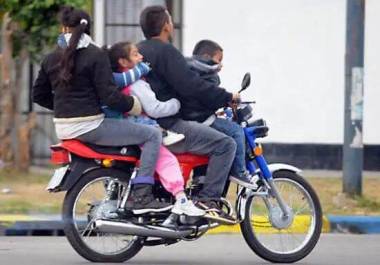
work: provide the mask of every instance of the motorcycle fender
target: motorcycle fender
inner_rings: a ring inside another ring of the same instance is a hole
[[[65,191],[69,190],[77,183],[81,176],[90,171],[94,169],[96,169],[100,167],[101,166],[93,166],[89,167],[89,164],[78,163],[73,165],[69,168],[70,172],[67,174],[62,182],[61,186],[60,191]]]
[[[282,170],[290,171],[298,174],[299,175],[301,174],[302,170],[298,168],[288,164],[280,163],[275,163],[271,164],[268,164],[269,171],[273,174],[274,172]],[[260,171],[260,169],[258,169],[257,168],[256,173],[259,173]]]
[[[69,166],[69,167],[65,176],[62,180],[57,186],[57,187],[54,192],[66,191],[72,188],[78,181],[82,175],[92,170],[100,167],[100,165],[96,164],[94,160],[90,160],[82,158],[72,155],[72,161]]]

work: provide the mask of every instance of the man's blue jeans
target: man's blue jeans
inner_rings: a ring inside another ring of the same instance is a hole
[[[233,138],[236,143],[236,152],[231,171],[232,175],[236,176],[240,176],[246,171],[245,160],[245,141],[244,132],[242,128],[236,123],[225,119],[220,118],[216,118],[214,122],[211,125],[211,127]]]

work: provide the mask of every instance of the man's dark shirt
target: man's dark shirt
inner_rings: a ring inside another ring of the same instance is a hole
[[[159,124],[164,128],[168,129],[180,118],[187,120],[193,120],[202,122],[215,112],[215,110],[225,105],[232,100],[232,94],[223,89],[201,79],[198,74],[194,73],[189,67],[183,55],[172,45],[157,39],[144,40],[138,45],[140,53],[144,56],[144,61],[149,62],[152,70],[146,77],[147,81],[151,86],[157,97],[161,101],[165,101],[174,97],[180,100],[181,104],[181,111],[177,115],[165,118],[158,119]]]

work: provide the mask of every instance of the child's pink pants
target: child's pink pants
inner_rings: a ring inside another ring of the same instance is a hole
[[[175,195],[179,192],[184,191],[184,182],[183,178],[177,158],[165,147],[161,145],[159,150],[158,159],[156,165],[156,171],[162,184],[166,190]]]
[[[162,184],[167,191],[171,193],[175,196],[179,192],[184,191],[184,182],[182,174],[177,158],[165,147],[161,145],[159,150],[158,159],[156,165],[156,171]],[[130,95],[130,86],[126,86],[122,91],[124,95]]]

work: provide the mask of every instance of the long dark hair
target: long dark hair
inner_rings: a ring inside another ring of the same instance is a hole
[[[59,17],[62,26],[72,28],[72,35],[68,44],[68,47],[64,49],[61,59],[60,64],[61,68],[59,74],[59,79],[61,84],[67,87],[73,77],[74,64],[75,56],[77,48],[78,43],[83,33],[90,34],[90,25],[91,23],[89,14],[82,10],[76,9],[71,6],[65,6],[61,9]]]

